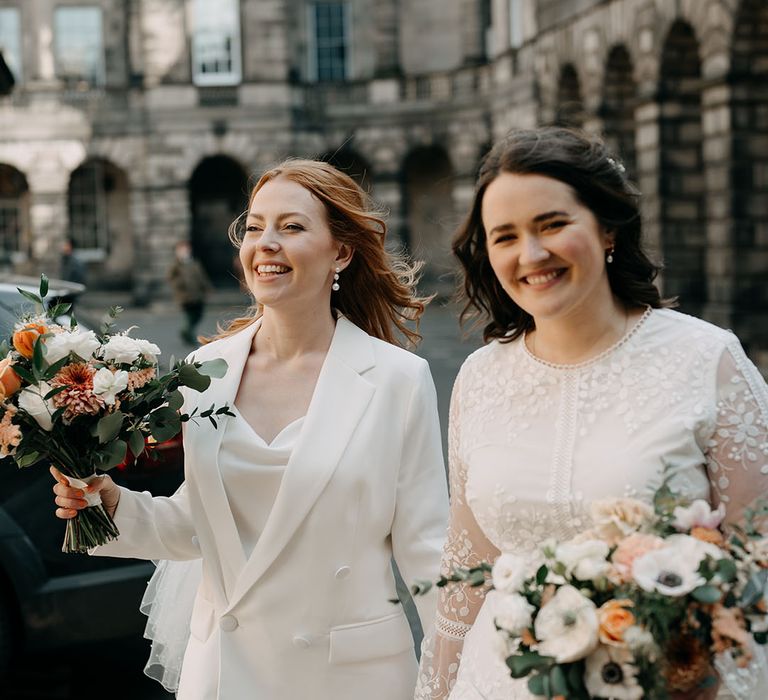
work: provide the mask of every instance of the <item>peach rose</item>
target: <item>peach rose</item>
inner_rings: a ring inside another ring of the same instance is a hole
[[[625,537],[638,530],[653,519],[654,513],[653,507],[647,503],[633,498],[614,498],[612,499],[599,499],[592,502],[590,509],[593,522],[599,537],[611,545],[617,544]]]
[[[690,531],[690,535],[695,538],[704,542],[710,543],[720,547],[724,546],[724,538],[722,534],[719,530],[700,526],[696,526]]]
[[[33,355],[35,342],[39,336],[44,334],[48,331],[45,325],[34,323],[29,323],[19,330],[14,332],[12,340],[14,348],[24,357],[30,359]]]
[[[633,606],[632,600],[623,599],[614,599],[607,602],[597,610],[599,625],[599,638],[602,643],[613,646],[625,646],[624,634],[628,628],[635,624],[635,616],[628,608]]]
[[[626,581],[631,578],[632,566],[634,560],[650,551],[662,548],[665,544],[663,539],[654,535],[639,533],[634,533],[619,542],[617,547],[612,556],[612,562],[622,580]]]
[[[0,401],[15,394],[21,388],[21,380],[17,373],[13,370],[13,361],[9,356],[0,361]]]

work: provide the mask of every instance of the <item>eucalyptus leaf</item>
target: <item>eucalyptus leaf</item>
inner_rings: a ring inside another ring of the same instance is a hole
[[[25,468],[33,465],[39,461],[41,457],[40,453],[36,451],[30,451],[23,454],[15,456],[14,458],[18,467],[21,468]]]
[[[540,674],[535,674],[530,676],[527,683],[529,691],[534,695],[539,696],[544,695],[544,677]]]
[[[178,412],[168,407],[162,407],[150,413],[149,420],[149,427],[153,437],[159,442],[163,442],[171,439],[177,435],[181,429],[181,418]]]
[[[549,675],[552,694],[556,695],[569,696],[569,686],[564,669],[560,665],[556,665],[551,668]]]
[[[109,443],[119,435],[125,416],[121,411],[117,411],[106,415],[99,420],[97,424],[97,435],[101,444]]]
[[[541,586],[545,584],[549,571],[548,567],[545,565],[541,565],[536,573],[536,583]]]
[[[693,598],[702,603],[707,604],[714,604],[720,601],[722,593],[716,586],[708,585],[703,585],[693,590],[692,593]]]
[[[734,581],[737,575],[737,568],[735,563],[732,559],[724,558],[718,561],[717,566],[717,575],[725,582],[730,582]]]
[[[127,455],[127,445],[125,441],[121,440],[114,440],[105,445],[104,449],[100,451],[101,462],[98,467],[103,470],[108,470],[116,466],[124,461]]]
[[[741,597],[740,606],[745,608],[755,604],[763,597],[766,586],[766,581],[768,581],[768,569],[763,569],[751,577],[745,587]]]
[[[227,362],[221,358],[217,358],[217,359],[201,362],[198,368],[198,372],[203,375],[213,378],[221,378],[225,376],[228,368]]]
[[[143,452],[145,448],[145,441],[144,436],[141,431],[137,429],[131,432],[129,436],[129,443],[128,441],[129,448],[134,457],[140,456]]]
[[[542,656],[535,652],[525,652],[507,657],[506,663],[509,668],[513,678],[522,678],[528,675],[535,670],[541,670],[550,667],[554,660],[552,657]]]
[[[176,390],[167,395],[167,401],[168,407],[172,408],[173,410],[178,411],[183,406],[184,398],[180,391]]]
[[[202,374],[192,364],[184,364],[179,367],[178,374],[180,385],[186,386],[196,391],[201,392],[205,391],[210,385],[211,381],[211,377]]]

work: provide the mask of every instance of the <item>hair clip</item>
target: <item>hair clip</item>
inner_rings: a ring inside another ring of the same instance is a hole
[[[619,161],[611,157],[607,157],[608,161],[614,169],[623,175],[626,171],[625,165]]]

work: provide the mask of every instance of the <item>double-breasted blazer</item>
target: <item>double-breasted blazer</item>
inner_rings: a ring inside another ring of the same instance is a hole
[[[447,518],[447,492],[434,387],[427,363],[413,354],[372,337],[341,316],[322,367],[299,438],[288,463],[274,504],[251,556],[245,556],[219,470],[218,457],[226,416],[216,430],[207,420],[187,424],[185,435],[185,490],[168,499],[123,489],[115,516],[121,534],[117,540],[94,550],[97,555],[182,560],[203,557],[203,577],[195,602],[179,690],[181,700],[337,700],[341,699],[400,700],[412,697],[417,668],[410,629],[402,608],[389,601],[396,596],[390,560],[393,556],[406,582],[437,577]],[[184,411],[233,404],[258,322],[234,335],[214,342],[193,353],[197,361],[224,357],[230,368],[203,393],[187,392]],[[433,599],[430,595],[415,600],[424,629],[432,625]]]

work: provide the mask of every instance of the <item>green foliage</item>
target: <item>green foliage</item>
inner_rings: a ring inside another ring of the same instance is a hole
[[[167,406],[153,411],[149,416],[149,428],[152,435],[157,442],[163,442],[171,439],[177,435],[181,429],[181,421],[178,412]]]
[[[95,434],[98,438],[101,444],[105,444],[115,439],[120,433],[126,415],[120,411],[115,411],[104,416],[95,424]]]
[[[39,295],[42,301],[47,295],[49,288],[49,281],[46,275],[43,272],[41,275],[39,289]]]
[[[720,601],[722,596],[720,589],[712,585],[702,585],[693,590],[691,594],[694,599],[705,604],[714,604]]]
[[[29,292],[17,287],[17,291],[25,298],[29,301],[36,305],[36,307],[43,308],[43,301],[41,297],[33,293]]]
[[[543,656],[533,651],[527,651],[517,654],[513,654],[506,658],[506,663],[510,671],[510,675],[514,678],[522,678],[527,676],[533,671],[537,670],[548,669],[553,665],[554,661],[553,657]]]
[[[141,430],[136,429],[129,434],[128,445],[131,453],[134,457],[138,457],[144,452],[145,446],[145,439]]]
[[[205,391],[210,385],[211,377],[201,374],[193,363],[182,363],[176,371],[178,378],[180,384],[196,391],[201,392]]]
[[[198,369],[199,374],[212,378],[220,378],[224,377],[228,368],[226,361],[220,358],[218,358],[213,360],[205,361],[199,364]]]

